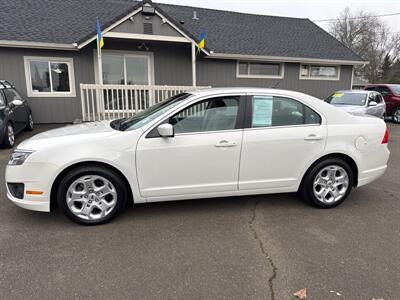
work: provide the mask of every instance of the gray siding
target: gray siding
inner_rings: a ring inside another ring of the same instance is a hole
[[[300,63],[285,63],[284,75],[283,79],[236,78],[236,60],[218,60],[206,58],[201,58],[197,64],[197,85],[202,86],[212,85],[214,87],[232,87],[236,86],[249,87],[265,87],[263,88],[276,87],[282,89],[292,90],[301,92],[312,95],[319,98],[324,98],[336,90],[345,89],[350,89],[352,72],[352,66],[342,65],[339,80],[299,80]]]
[[[0,78],[10,80],[15,86],[21,94],[28,102],[32,110],[35,123],[60,123],[71,122],[81,116],[81,108],[79,83],[94,83],[94,75],[92,51],[88,49],[79,52],[26,49],[4,48],[0,48]],[[76,97],[57,97],[53,98],[49,97],[37,97],[27,98],[27,91],[24,64],[24,56],[64,57],[73,57],[75,81]]]
[[[0,48],[0,78],[10,80],[28,101],[33,111],[35,122],[40,123],[58,123],[71,122],[81,117],[80,83],[94,83],[94,62],[95,44],[92,43],[80,51],[61,51],[26,49]],[[320,80],[299,80],[299,63],[285,63],[284,79],[270,79],[236,78],[236,60],[221,60],[197,57],[197,85],[201,86],[226,87],[238,86],[249,87],[274,87],[298,91],[313,95],[320,98],[324,98],[336,90],[343,89],[349,89],[351,82],[352,66],[341,66],[340,80],[336,81]],[[75,79],[76,97],[54,98],[43,97],[39,98],[27,98],[23,56],[69,57],[73,58]],[[147,51],[152,52],[154,57],[154,77],[156,85],[192,85],[191,64],[191,51],[190,44],[159,42],[146,42]],[[140,42],[112,39],[107,39],[104,50],[141,51],[138,47],[144,42]]]

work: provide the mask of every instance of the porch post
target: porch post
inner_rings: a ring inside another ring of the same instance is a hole
[[[192,84],[195,88],[196,84],[196,44],[193,42],[191,46],[192,58]]]

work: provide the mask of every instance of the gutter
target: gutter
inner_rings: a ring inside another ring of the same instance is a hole
[[[365,65],[370,63],[367,61],[342,60],[309,58],[297,57],[272,56],[253,55],[237,54],[219,53],[215,53],[211,51],[209,56],[205,57],[209,59],[215,58],[213,59],[220,59],[243,60],[257,61],[284,62],[309,63],[320,63],[336,65],[338,64],[343,65]]]
[[[46,49],[59,50],[65,50],[74,51],[78,50],[77,44],[75,43],[71,44],[53,43],[38,42],[18,41],[4,40],[0,40],[0,47],[22,48]]]

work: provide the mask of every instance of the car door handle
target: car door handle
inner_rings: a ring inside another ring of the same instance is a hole
[[[315,134],[311,134],[304,138],[305,141],[316,141],[324,139],[322,138],[324,137]]]
[[[237,145],[237,143],[235,142],[231,142],[224,140],[220,141],[219,143],[215,144],[215,147],[233,147]]]

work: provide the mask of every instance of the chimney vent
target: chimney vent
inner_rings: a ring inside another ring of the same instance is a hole
[[[191,19],[195,20],[199,20],[199,18],[197,16],[197,12],[195,11],[193,11],[193,18]]]

